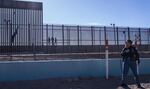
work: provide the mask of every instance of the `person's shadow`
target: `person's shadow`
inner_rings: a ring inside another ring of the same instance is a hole
[[[127,86],[128,87],[121,87],[124,89],[131,89],[131,88]]]
[[[133,89],[128,86],[125,87],[120,88],[123,89],[121,88],[125,89]],[[139,88],[137,89],[146,89],[143,87]],[[119,88],[118,87],[118,89],[119,89]]]
[[[128,76],[127,79],[128,80],[127,82],[128,82],[128,86],[125,86],[124,87],[119,85],[119,87],[117,89],[132,89],[132,88],[130,88],[130,85],[135,85],[135,80],[134,79],[132,79],[132,76]],[[140,76],[140,83],[149,83],[150,80],[149,75],[142,75]],[[145,88],[145,86],[141,86],[140,88],[137,88],[137,89],[147,89],[147,88]],[[120,81],[118,80],[118,81]],[[119,83],[119,82],[118,82]]]

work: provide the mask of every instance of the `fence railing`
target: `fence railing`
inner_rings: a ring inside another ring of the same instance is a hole
[[[108,41],[109,39],[109,44],[114,45],[122,45],[126,39],[130,39],[134,41],[135,41],[136,38],[139,38],[140,43],[143,44],[149,44],[150,42],[150,29],[148,28],[138,28],[120,27],[108,27],[88,26],[78,26],[60,25],[33,25],[27,24],[29,25],[19,24],[1,24],[0,27],[0,45],[6,46],[11,44],[14,46],[27,45],[25,46],[32,45],[75,45],[104,45],[105,41],[105,35],[107,35]]]
[[[125,40],[130,39],[135,43],[138,41],[139,44],[145,46],[142,46],[141,50],[146,50],[150,48],[150,28],[138,28],[122,27],[118,27],[94,26],[82,26],[76,25],[78,26],[64,25],[52,25],[54,24],[48,25],[41,25],[21,24],[0,24],[0,52],[1,54],[6,53],[16,54],[25,53],[29,54],[32,53],[60,53],[66,53],[95,52],[103,52],[106,39],[108,39],[108,41],[109,45],[114,46],[116,47],[110,49],[116,52],[120,51],[120,50],[124,44]]]

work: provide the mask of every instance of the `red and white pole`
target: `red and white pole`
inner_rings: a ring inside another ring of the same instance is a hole
[[[137,50],[139,49],[140,41],[140,37],[136,35],[135,36],[135,46]],[[138,61],[136,61],[137,67],[137,73],[139,76],[139,65]]]

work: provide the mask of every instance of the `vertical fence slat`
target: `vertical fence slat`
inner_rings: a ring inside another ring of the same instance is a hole
[[[128,26],[128,39],[130,39],[130,28]]]
[[[94,44],[94,42],[93,39],[94,41],[93,36],[93,27],[91,25],[91,37],[92,47]]]
[[[80,45],[79,42],[79,26],[77,26],[77,39],[78,45],[77,43],[78,47]]]
[[[117,37],[117,44],[119,47],[119,38],[118,27],[116,27]]]
[[[141,33],[141,28],[139,28],[138,32],[139,30],[139,36],[138,34],[140,43],[141,46],[141,38],[142,40]]]
[[[63,53],[64,51],[64,25],[62,25],[62,37],[63,49]]]

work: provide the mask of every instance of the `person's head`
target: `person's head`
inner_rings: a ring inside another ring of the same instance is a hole
[[[133,45],[132,44],[133,42],[131,40],[127,40],[125,45],[127,46],[125,47],[129,47]]]

